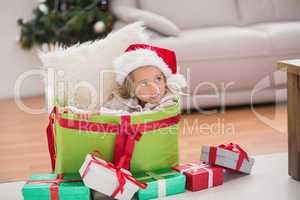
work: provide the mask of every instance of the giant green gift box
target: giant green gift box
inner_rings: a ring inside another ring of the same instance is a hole
[[[98,150],[103,154],[105,159],[111,162],[113,157],[116,134],[109,132],[101,132],[81,130],[62,127],[56,117],[54,117],[56,155],[55,168],[55,173],[77,172],[82,164],[87,153]],[[178,165],[179,155],[178,139],[179,127],[178,121],[176,123],[170,126],[142,133],[140,140],[135,142],[135,146],[130,165],[130,172],[151,171],[163,168],[170,168]],[[180,115],[180,106],[178,104],[159,111],[131,115],[131,124],[141,124],[177,117]],[[105,114],[92,116],[88,121],[89,122],[111,124],[119,125],[121,117],[117,115],[106,115]],[[60,118],[72,121],[80,120],[76,115],[69,113],[61,113]]]
[[[167,169],[160,169],[162,170],[158,170],[151,172],[141,172],[134,174],[134,177],[138,180],[142,182],[146,182],[147,184],[147,188],[145,189],[139,189],[137,193],[136,194],[136,198],[139,200],[146,200],[151,199],[160,198],[158,193],[160,193],[158,191],[162,189],[164,190],[165,196],[174,195],[180,193],[182,193],[186,191],[186,179],[185,175],[184,175],[173,170]],[[161,185],[157,182],[160,180],[164,181],[164,188],[159,188],[160,186]]]
[[[22,189],[24,200],[51,200],[50,187],[55,183],[51,183],[51,180],[55,180],[58,175],[51,173],[49,174],[35,174],[30,176],[28,181]],[[82,181],[74,181],[69,182],[62,182],[58,184],[58,200],[89,200],[91,195],[90,194],[90,189],[85,186]],[[65,180],[81,180],[79,173],[73,174],[65,174],[62,179]],[[31,181],[37,181],[35,182],[30,182]]]

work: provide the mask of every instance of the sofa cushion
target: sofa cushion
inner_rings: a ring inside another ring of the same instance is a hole
[[[250,26],[249,27],[249,28],[266,32],[269,36],[269,39],[272,45],[272,51],[277,55],[285,55],[297,53],[299,54],[300,52],[300,21],[295,21],[291,22],[285,22],[263,23]]]
[[[206,26],[227,25],[235,25],[239,24],[239,20],[236,0],[212,0],[208,1],[204,0],[191,0],[187,1],[177,0],[138,0],[138,4],[140,8],[149,11],[153,12],[166,17],[173,22],[178,25],[180,29],[189,29],[202,27]]]
[[[273,0],[274,2],[275,9],[277,14],[277,19],[282,21],[291,20],[300,20],[300,0]]]
[[[138,4],[137,0],[112,0],[111,2],[110,0],[111,7],[114,8],[116,6],[126,6],[133,7],[137,7],[137,2]]]
[[[136,8],[125,6],[115,6],[113,10],[117,18],[123,21],[128,23],[132,23],[136,21],[140,21],[144,22],[145,26],[153,30],[161,33],[162,34],[169,36],[178,36],[180,32],[179,28],[172,22],[168,19],[160,15],[147,11]]]
[[[249,24],[262,22],[275,21],[276,19],[276,14],[274,5],[273,0],[239,0],[238,3],[239,11],[241,19],[243,25]]]
[[[294,20],[300,20],[300,0],[238,0],[238,4],[239,12],[241,19],[243,25],[256,23],[269,22],[281,21]]]
[[[225,26],[221,27],[216,27],[206,28],[191,30],[182,31],[179,37],[155,38],[152,42],[163,47],[171,48],[175,50],[177,54],[179,60],[195,60],[215,59],[232,58],[237,58],[251,56],[266,56],[270,55],[271,51],[270,45],[269,43],[268,34],[262,31],[240,27]]]
[[[226,89],[224,92],[240,91],[252,88],[262,80],[272,73],[276,68],[276,62],[274,58],[270,57],[246,57],[248,58],[230,59],[218,59],[195,61],[180,61],[178,62],[181,67],[180,71],[183,75],[187,77],[190,90],[192,94],[212,94],[216,92],[223,92],[222,88],[225,87]]]
[[[155,31],[151,30],[150,29],[146,27],[144,30],[144,31],[149,37],[153,39],[156,38],[160,38],[164,36],[165,38],[165,36]],[[113,30],[112,30],[113,32],[118,30],[122,28],[127,25],[129,24],[120,20],[117,20],[113,25]]]

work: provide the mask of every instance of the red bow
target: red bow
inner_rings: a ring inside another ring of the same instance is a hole
[[[140,131],[135,127],[131,126],[130,122],[131,120],[130,116],[121,116],[121,122],[120,127],[115,140],[115,145],[113,157],[113,163],[116,163],[117,165],[126,169],[130,169],[130,160],[131,160],[135,144],[135,141],[139,141],[142,135]]]
[[[57,175],[56,179],[50,180],[29,180],[28,179],[27,184],[36,184],[49,183],[53,183],[50,186],[50,199],[53,200],[59,200],[59,191],[58,193],[59,184],[65,182],[79,182],[83,181],[79,179],[67,180],[63,180],[63,174],[58,174],[60,175]]]
[[[239,158],[237,162],[236,169],[238,171],[239,171],[243,163],[244,159],[245,159],[249,161],[249,159],[248,155],[238,144],[230,143],[227,145],[222,144],[218,146],[220,148],[226,149],[231,151],[239,153]],[[209,159],[209,163],[211,164],[215,164],[216,161],[216,157],[217,147],[211,147],[210,146]]]
[[[113,170],[116,172],[116,176],[118,180],[118,186],[114,191],[111,196],[113,199],[119,192],[123,193],[124,189],[124,186],[126,182],[126,179],[130,181],[139,187],[143,189],[147,188],[147,184],[138,182],[133,176],[127,173],[120,167],[113,164],[109,162],[102,161],[97,159],[94,155],[90,154],[92,159],[87,165],[82,175],[82,178],[84,178],[87,174],[90,169],[90,167],[93,163],[104,167],[108,169]]]

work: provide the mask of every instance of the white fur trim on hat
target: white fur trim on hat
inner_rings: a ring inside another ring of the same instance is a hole
[[[176,89],[185,88],[187,85],[186,81],[183,75],[181,74],[173,74],[167,78],[167,84],[169,88]]]
[[[161,57],[160,57],[153,51],[149,49],[144,49],[140,48],[142,49],[138,49],[131,51],[126,52],[117,58],[114,62],[114,66],[117,74],[116,75],[116,80],[121,86],[128,75],[131,72],[143,66],[150,65],[154,66],[159,68],[166,77],[168,79],[172,74],[171,70]]]

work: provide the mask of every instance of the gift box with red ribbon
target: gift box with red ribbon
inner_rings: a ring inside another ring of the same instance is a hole
[[[111,115],[105,114],[94,115],[87,120],[81,120],[77,115],[67,112],[60,112],[57,106],[55,107],[49,117],[49,123],[47,129],[48,146],[51,160],[52,168],[56,173],[65,173],[78,172],[87,154],[95,149],[99,149],[108,161],[118,165],[122,156],[126,156],[123,167],[133,173],[147,171],[157,170],[163,168],[170,168],[178,165],[179,159],[179,147],[178,140],[180,116],[180,106],[177,104],[158,111],[128,115]]]
[[[192,163],[187,163],[189,164],[185,164],[179,165],[173,168],[175,170],[185,175],[186,177],[186,189],[192,191],[197,191],[220,185],[223,183],[223,168],[221,167],[204,164],[202,163],[198,164]]]
[[[138,181],[133,177],[129,171],[122,168],[104,160],[99,158],[92,154],[88,154],[86,157],[84,162],[79,171],[85,185],[90,188],[98,192],[100,192],[106,195],[116,199],[128,200],[132,198],[136,191],[140,188],[145,189],[148,185]],[[121,159],[120,166],[122,166],[122,162],[125,162],[125,160]]]
[[[182,174],[181,174],[174,170],[170,169],[160,169],[160,170],[141,172],[134,174],[134,176],[137,180],[142,181],[147,183],[147,189],[140,189],[136,194],[136,199],[139,200],[147,200],[152,199],[163,198],[167,196],[173,195],[185,192],[186,190],[186,177]]]
[[[251,172],[252,167],[254,163],[254,158],[249,157],[246,151],[241,148],[238,144],[230,143],[227,145],[222,144],[218,146],[213,146],[203,145],[202,148],[201,156],[200,160],[212,165],[216,165],[219,166],[240,172],[250,174]]]
[[[27,181],[22,189],[24,200],[75,200],[73,199],[80,200],[90,200],[90,189],[85,186],[82,181],[78,173],[74,174],[57,175],[52,173],[50,174],[35,174],[29,177],[29,180]]]

